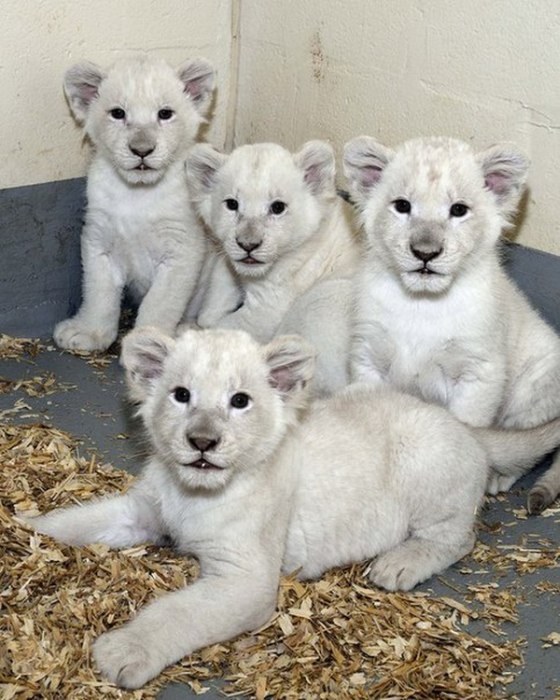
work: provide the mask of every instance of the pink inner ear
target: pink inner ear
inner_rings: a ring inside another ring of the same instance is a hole
[[[319,183],[321,179],[320,174],[321,176],[321,171],[319,166],[311,166],[306,169],[304,179],[307,184],[314,184]]]
[[[382,173],[382,169],[378,166],[366,166],[361,169],[361,181],[363,186],[368,187],[377,184],[381,177]]]
[[[93,85],[85,83],[80,86],[80,96],[83,101],[88,104],[95,99],[98,95],[98,86]]]
[[[203,92],[204,77],[189,80],[185,85],[184,91],[191,96],[194,101],[198,101],[202,96]]]
[[[150,352],[148,349],[143,352],[139,353],[137,362],[138,366],[134,368],[134,371],[141,375],[143,378],[148,380],[158,378],[163,373],[163,362],[162,358],[159,354]]]
[[[270,371],[269,380],[270,385],[275,388],[284,393],[288,392],[293,388],[295,381],[293,374],[288,367],[278,367]]]
[[[508,178],[502,173],[498,172],[494,172],[486,175],[485,179],[485,183],[488,188],[492,191],[498,195],[506,193],[508,189],[509,183]]]

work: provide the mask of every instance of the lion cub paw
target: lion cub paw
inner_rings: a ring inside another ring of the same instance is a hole
[[[369,579],[375,585],[389,591],[395,591],[399,590],[408,591],[427,577],[419,573],[415,561],[408,561],[403,557],[401,552],[395,551],[390,551],[386,553],[378,556],[376,560],[372,563],[369,572]]]
[[[490,470],[486,490],[488,494],[493,495],[508,491],[518,478],[517,476],[507,476],[499,474],[496,470]]]
[[[148,681],[160,673],[164,666],[154,656],[148,645],[148,641],[140,637],[125,627],[105,633],[96,640],[93,646],[93,655],[96,663],[102,675],[120,687],[133,689],[141,687]]]
[[[88,352],[105,350],[113,343],[116,338],[116,333],[111,328],[109,331],[95,330],[85,324],[77,318],[72,318],[61,322],[56,325],[53,336],[56,343],[59,347],[69,350],[79,350]]]
[[[530,515],[535,515],[542,513],[555,499],[555,494],[550,491],[546,486],[537,483],[530,491],[527,502],[527,509]]]

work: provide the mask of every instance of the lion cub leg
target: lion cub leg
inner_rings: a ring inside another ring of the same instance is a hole
[[[102,543],[116,549],[128,547],[147,542],[160,542],[164,536],[155,508],[148,494],[138,489],[131,489],[127,494],[90,501],[86,504],[57,509],[46,514],[26,519],[29,525],[39,532],[50,536],[63,543],[80,546],[96,543]]]
[[[117,336],[122,292],[124,287],[123,273],[109,256],[88,243],[87,236],[84,230],[82,242],[83,286],[83,299],[81,307],[76,315],[57,324],[54,331],[54,339],[57,345],[65,349],[86,351],[105,350],[114,342]]]
[[[260,627],[272,616],[275,607],[280,569],[272,566],[258,554],[256,558],[238,559],[236,552],[230,562],[230,550],[220,551],[223,556],[222,562],[212,562],[209,567],[203,557],[200,578],[183,589],[161,596],[146,606],[127,624],[104,633],[94,642],[93,653],[97,665],[104,676],[122,688],[138,688],[157,675],[167,666],[203,647],[234,637],[243,632]]]
[[[372,583],[389,591],[409,590],[426,579],[450,566],[471,551],[475,542],[475,534],[466,527],[462,517],[455,522],[446,521],[437,523],[420,530],[414,531],[409,538],[392,549],[380,554],[373,562],[369,570],[369,578]]]

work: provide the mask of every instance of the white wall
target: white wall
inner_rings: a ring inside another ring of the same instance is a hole
[[[62,92],[62,76],[68,65],[85,58],[106,66],[122,55],[138,50],[154,51],[176,65],[189,56],[204,55],[217,66],[219,87],[214,119],[206,137],[218,147],[270,139],[294,149],[308,138],[328,138],[339,151],[346,140],[360,133],[372,134],[390,145],[420,134],[447,134],[471,141],[478,149],[499,140],[513,140],[526,149],[533,160],[529,197],[517,238],[518,242],[560,254],[560,217],[556,216],[560,160],[560,0],[258,0],[0,0],[0,188],[64,179],[84,175],[88,149],[71,117]],[[232,28],[240,4],[239,71]]]
[[[461,138],[480,148],[500,140],[512,140],[527,150],[532,160],[530,194],[516,241],[560,254],[560,231],[558,173],[560,169],[560,2],[556,0],[308,0],[267,0],[242,0],[239,85],[234,143],[276,140],[293,149],[309,138],[327,138],[339,151],[346,140],[364,132],[390,145],[418,135],[444,134]]]
[[[0,0],[0,93],[2,101],[0,112],[0,188],[66,179],[85,175],[88,150],[71,116],[62,91],[62,81],[65,70],[75,62],[85,59],[107,66],[123,55],[145,50],[156,53],[176,66],[187,58],[201,55],[212,61],[218,71],[218,92],[214,118],[207,137],[219,146],[225,143],[230,70],[232,0]]]

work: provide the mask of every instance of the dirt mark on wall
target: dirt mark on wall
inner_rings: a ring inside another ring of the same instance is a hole
[[[317,30],[313,35],[311,39],[310,50],[312,69],[312,74],[314,79],[317,83],[321,83],[324,80],[326,67],[328,62],[325,55],[319,30]]]

